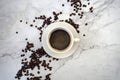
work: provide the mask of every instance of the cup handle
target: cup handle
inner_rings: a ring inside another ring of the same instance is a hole
[[[79,42],[81,40],[79,38],[75,38],[74,40],[75,42]]]

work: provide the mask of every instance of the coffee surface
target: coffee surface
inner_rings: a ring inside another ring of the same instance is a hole
[[[52,31],[50,38],[50,44],[52,47],[53,48],[59,50],[63,50],[67,48],[69,46],[70,42],[70,36],[66,31],[62,30],[57,30],[53,32]]]

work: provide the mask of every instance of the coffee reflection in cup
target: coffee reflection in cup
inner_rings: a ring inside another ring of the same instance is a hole
[[[62,51],[68,48],[70,44],[71,40],[71,38],[68,32],[64,30],[60,29],[59,29],[52,31],[49,38],[49,43],[52,48],[56,50]]]

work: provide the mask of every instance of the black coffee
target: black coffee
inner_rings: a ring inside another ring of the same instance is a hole
[[[50,45],[55,49],[59,50],[63,50],[67,48],[69,46],[70,42],[70,36],[66,31],[62,30],[57,30],[53,32],[52,33],[50,37],[50,41],[49,39],[50,43]]]

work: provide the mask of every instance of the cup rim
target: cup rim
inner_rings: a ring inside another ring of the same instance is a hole
[[[50,33],[49,33],[47,41],[48,45],[49,48],[56,53],[62,53],[66,52],[71,49],[71,48],[73,44],[73,36],[70,31],[65,29],[66,28],[54,28],[53,31],[52,29]],[[63,49],[64,50],[59,50],[52,48],[52,47],[49,41],[50,36],[52,32],[56,31],[57,30],[63,30],[67,32],[69,34],[70,38],[70,43],[67,48]]]
[[[44,32],[43,30],[42,40],[42,44],[43,48],[47,54],[53,57],[58,58],[64,58],[69,56],[73,54],[78,47],[79,41],[80,40],[76,41],[74,40],[75,38],[79,39],[79,36],[76,30],[75,31],[75,27],[74,29],[73,26],[68,23],[64,22],[57,22],[53,23],[47,26],[49,27],[45,28]],[[72,41],[70,42],[72,43],[69,48],[63,51],[61,51],[59,52],[52,49],[50,44],[49,41],[50,33],[54,31],[52,30],[55,30],[55,29],[59,30],[57,29],[62,29],[66,31],[70,36]]]

